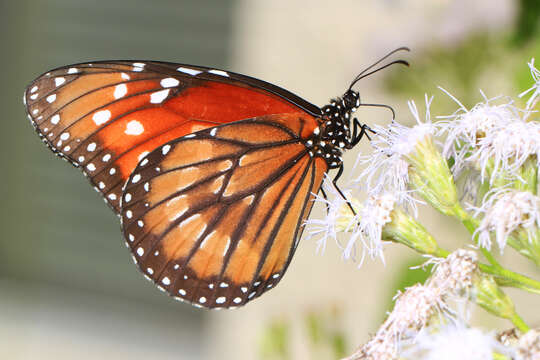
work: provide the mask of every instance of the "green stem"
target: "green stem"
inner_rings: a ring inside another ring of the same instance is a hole
[[[499,266],[483,264],[479,264],[479,269],[483,272],[491,275],[495,277],[498,282],[502,282],[501,286],[502,285],[506,286],[510,286],[522,289],[533,293],[540,294],[540,282],[523,275],[514,272],[503,268]]]
[[[528,332],[531,329],[517,313],[514,313],[514,316],[510,319],[517,329],[524,333]]]

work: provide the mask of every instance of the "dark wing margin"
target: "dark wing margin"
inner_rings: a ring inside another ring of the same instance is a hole
[[[143,274],[175,298],[208,308],[227,308],[243,305],[276,285],[281,279],[295,251],[303,226],[312,206],[313,193],[317,193],[327,166],[323,159],[310,157],[299,135],[267,116],[208,129],[171,142],[152,152],[138,165],[124,187],[122,202],[122,224],[126,242]]]

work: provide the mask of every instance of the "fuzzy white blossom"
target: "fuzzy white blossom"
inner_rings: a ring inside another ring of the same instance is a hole
[[[383,244],[381,235],[383,227],[391,221],[391,212],[393,211],[396,201],[395,196],[390,193],[384,193],[379,195],[370,195],[366,201],[359,206],[359,210],[357,215],[352,221],[356,224],[353,228],[349,239],[343,253],[344,259],[355,258],[357,244],[361,243],[361,257],[359,261],[359,267],[367,254],[372,258],[378,257],[384,262]]]
[[[453,172],[455,176],[459,175],[464,168],[470,168],[480,171],[483,181],[487,175],[488,166],[493,162],[494,169],[490,181],[502,172],[516,171],[530,155],[538,152],[538,141],[534,141],[534,134],[530,133],[527,123],[521,120],[520,113],[511,100],[501,97],[489,99],[482,93],[485,101],[476,105],[472,109],[468,110],[454,97],[448,92],[441,88],[450,97],[461,107],[455,114],[441,118],[450,119],[438,123],[442,133],[448,134],[443,149],[443,156],[454,159]],[[496,103],[505,100],[501,105]]]
[[[343,216],[342,208],[346,206],[346,201],[336,190],[331,178],[325,174],[322,185],[323,191],[327,194],[328,199],[321,195],[315,194],[314,202],[322,204],[325,208],[326,214],[324,218],[320,219],[313,218],[306,221],[307,233],[307,239],[318,238],[317,243],[317,252],[323,252],[325,251],[328,240],[333,240],[339,243],[338,236],[338,232],[347,230],[349,227],[353,227],[355,223],[351,213],[348,218]],[[345,195],[350,195],[350,191],[345,190]],[[347,206],[347,211],[350,211]]]
[[[432,360],[493,360],[493,352],[505,352],[504,346],[497,342],[493,334],[484,332],[476,328],[470,328],[460,321],[456,322],[448,322],[440,326],[429,327],[422,330],[415,338],[412,344],[401,356],[407,359]]]
[[[517,360],[536,360],[540,359],[540,331],[537,329],[532,329],[525,334],[520,337],[519,342],[517,348]]]
[[[355,354],[351,355],[348,359],[368,359],[372,360],[387,359],[397,359],[401,352],[404,345],[414,344],[419,333],[428,326],[431,318],[436,315],[442,316],[445,321],[453,321],[454,317],[446,304],[447,296],[454,296],[464,290],[468,290],[472,285],[472,277],[477,268],[477,258],[474,252],[459,249],[444,259],[433,259],[429,262],[437,264],[433,274],[425,285],[418,284],[406,289],[403,293],[399,292],[394,299],[396,300],[394,308],[372,339],[358,350]],[[420,345],[425,349],[429,345],[425,343]]]
[[[490,249],[492,241],[491,238],[491,233],[495,233],[495,239],[502,253],[509,235],[514,231],[520,227],[530,231],[532,228],[540,226],[540,198],[527,191],[519,191],[511,189],[499,189],[494,192],[488,193],[481,207],[475,209],[474,217],[483,216],[480,224],[475,233],[478,237],[478,242],[480,246]]]
[[[533,156],[537,163],[540,158],[540,123],[536,122],[526,122],[520,119],[517,119],[502,126],[497,127],[480,139],[477,145],[469,159],[478,163],[481,169],[482,178],[484,179],[486,174],[486,170],[491,163],[493,164],[492,174],[490,180],[492,184],[494,179],[502,177],[508,179],[520,179],[519,171],[526,161]]]
[[[540,71],[534,65],[535,58],[532,58],[528,65],[534,82],[533,86],[519,95],[520,98],[532,92],[528,100],[526,105],[528,110],[532,109],[540,98]]]
[[[394,194],[397,203],[407,208],[411,208],[416,215],[417,211],[417,204],[420,200],[413,198],[413,192],[408,189],[410,180],[409,179],[410,157],[418,151],[418,145],[436,132],[436,128],[431,122],[429,109],[432,99],[426,97],[426,105],[427,109],[425,119],[421,120],[418,110],[414,102],[409,102],[409,108],[417,124],[409,128],[394,121],[387,127],[375,126],[374,130],[376,134],[371,142],[374,151],[369,156],[360,158],[359,164],[368,165],[355,181],[365,187],[366,191],[371,194],[387,192]]]

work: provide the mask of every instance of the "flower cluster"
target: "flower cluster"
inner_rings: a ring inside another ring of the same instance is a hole
[[[373,338],[348,359],[393,359],[398,357],[400,342],[415,337],[417,333],[425,327],[433,316],[441,316],[441,321],[454,319],[446,304],[447,297],[455,296],[457,289],[466,290],[472,286],[472,278],[477,270],[477,258],[474,252],[460,249],[443,259],[437,259],[437,265],[429,281],[424,285],[418,284],[408,288],[402,293],[397,294],[394,308]]]
[[[540,199],[537,194],[540,159],[540,122],[536,120],[536,108],[540,98],[540,74],[532,59],[529,65],[534,85],[519,96],[530,96],[522,109],[509,97],[488,98],[482,93],[484,100],[469,110],[447,91],[440,89],[458,104],[458,111],[433,123],[430,108],[434,98],[425,97],[425,115],[421,115],[415,103],[410,101],[408,105],[416,124],[410,128],[394,121],[387,127],[375,126],[371,145],[374,153],[358,157],[357,166],[364,167],[342,192],[347,196],[342,197],[329,179],[325,180],[324,190],[329,197],[317,197],[316,201],[323,202],[327,209],[327,219],[308,221],[311,235],[322,235],[318,246],[323,249],[328,239],[336,240],[343,251],[343,257],[364,260],[365,256],[384,258],[384,246],[390,242],[404,245],[429,258],[435,270],[425,284],[417,284],[398,294],[394,308],[372,339],[358,350],[350,359],[387,359],[404,358],[443,359],[452,350],[453,358],[472,359],[491,359],[495,353],[502,358],[509,354],[538,354],[538,335],[528,335],[529,327],[517,313],[511,298],[500,287],[509,286],[540,294],[540,282],[502,267],[491,252],[493,242],[497,242],[501,255],[508,245],[540,268]],[[519,347],[505,347],[490,334],[471,327],[450,308],[449,298],[465,302],[472,301],[492,314],[511,321],[521,334],[526,334],[532,339],[522,337]],[[461,222],[470,235],[470,249],[450,252],[440,247],[436,239],[422,224],[417,211],[419,205],[428,205],[442,214]],[[348,233],[348,242],[341,244],[339,233]],[[478,252],[482,253],[489,264],[478,263]],[[365,201],[357,200],[360,194],[364,195]],[[523,359],[535,358],[523,355]]]

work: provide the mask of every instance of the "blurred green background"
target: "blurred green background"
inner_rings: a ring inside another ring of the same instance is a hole
[[[404,122],[410,121],[404,101],[409,98],[422,102],[424,93],[437,95],[431,112],[442,115],[452,113],[457,107],[436,89],[440,84],[469,107],[482,99],[477,89],[483,88],[489,98],[500,94],[515,95],[532,85],[526,62],[540,55],[539,0],[476,1],[446,0],[323,1],[177,0],[144,1],[140,0],[83,1],[79,0],[3,0],[0,4],[1,74],[0,103],[3,109],[0,148],[1,189],[0,292],[0,359],[93,359],[97,358],[164,359],[290,359],[295,358],[328,359],[344,356],[372,334],[390,306],[394,291],[424,278],[425,274],[405,270],[421,261],[401,248],[387,251],[387,265],[369,262],[360,269],[341,261],[337,247],[330,243],[325,256],[315,256],[315,242],[303,243],[280,287],[242,309],[218,313],[195,309],[164,296],[139,274],[123,244],[118,220],[76,169],[54,157],[37,138],[25,116],[21,97],[26,84],[43,72],[66,64],[103,59],[137,59],[171,61],[204,65],[244,73],[281,85],[321,106],[331,97],[341,94],[354,75],[368,64],[395,47],[407,45],[414,51],[404,56],[413,64],[409,70],[395,69],[367,80],[359,86],[365,101],[392,104]],[[455,241],[454,224],[447,224],[434,214],[428,227],[448,232],[447,241]],[[363,109],[358,115],[368,123],[390,121],[385,113]],[[534,309],[535,300],[527,299],[517,303],[526,309]],[[350,153],[347,160],[353,165],[356,153]],[[322,209],[316,209],[314,216],[320,216]]]

